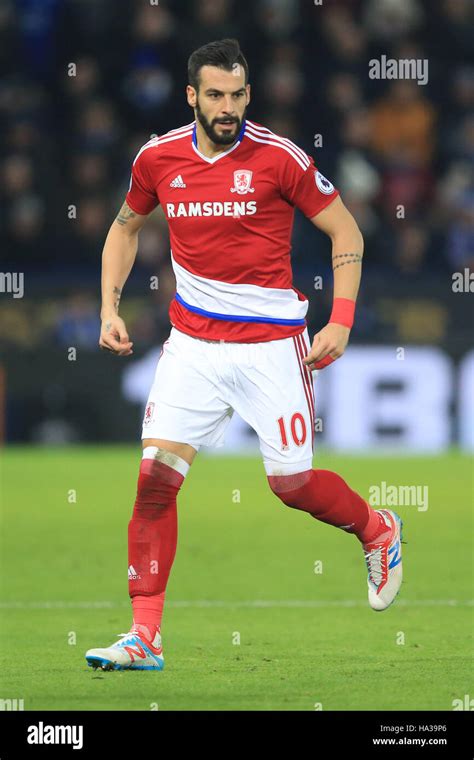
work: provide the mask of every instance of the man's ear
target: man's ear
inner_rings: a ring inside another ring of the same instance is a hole
[[[251,88],[250,84],[247,84],[246,88],[247,94],[247,106],[250,102],[251,98]]]
[[[187,85],[186,90],[187,101],[189,105],[193,108],[195,108],[197,103],[197,94],[195,88],[190,85]]]

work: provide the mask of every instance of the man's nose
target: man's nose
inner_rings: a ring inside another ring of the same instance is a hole
[[[225,95],[224,97],[224,101],[222,109],[226,114],[227,115],[233,115],[234,113],[234,105],[232,97],[232,95]]]

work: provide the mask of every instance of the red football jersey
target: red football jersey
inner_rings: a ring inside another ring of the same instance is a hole
[[[305,331],[308,298],[292,286],[291,241],[295,205],[310,219],[337,198],[338,191],[316,168],[312,158],[290,140],[279,136],[259,124],[245,120],[235,145],[213,158],[205,157],[197,148],[195,122],[152,139],[141,148],[134,161],[126,203],[138,214],[147,215],[160,203],[169,224],[172,263],[177,283],[176,293],[169,310],[171,323],[178,329],[193,336],[205,339],[244,342],[266,341],[292,336]]]

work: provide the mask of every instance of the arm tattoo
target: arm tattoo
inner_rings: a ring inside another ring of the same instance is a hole
[[[358,263],[362,262],[362,256],[354,254],[351,258],[343,262],[338,264],[335,266],[333,266],[333,271],[338,268],[343,266],[347,264]],[[338,257],[333,257],[336,258]]]
[[[126,225],[128,221],[136,216],[135,212],[132,211],[125,201],[122,206],[116,219],[117,222],[122,225]]]
[[[115,297],[114,304],[114,308],[117,313],[118,313],[118,308],[120,300],[122,290],[114,285],[113,292],[113,293]]]
[[[332,257],[333,260],[338,258],[353,257],[360,256],[360,254],[354,253],[346,253],[344,254],[338,254]]]
[[[109,332],[111,328],[111,323],[106,323],[105,328],[106,332]]]

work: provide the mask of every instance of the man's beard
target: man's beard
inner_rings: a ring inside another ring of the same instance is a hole
[[[246,108],[241,120],[238,116],[234,117],[229,117],[233,123],[237,125],[237,129],[234,133],[224,134],[218,134],[214,126],[225,119],[215,119],[210,123],[201,110],[198,100],[196,103],[196,115],[199,122],[200,123],[209,139],[214,143],[220,145],[230,145],[235,142],[240,132],[243,120],[245,120]]]

